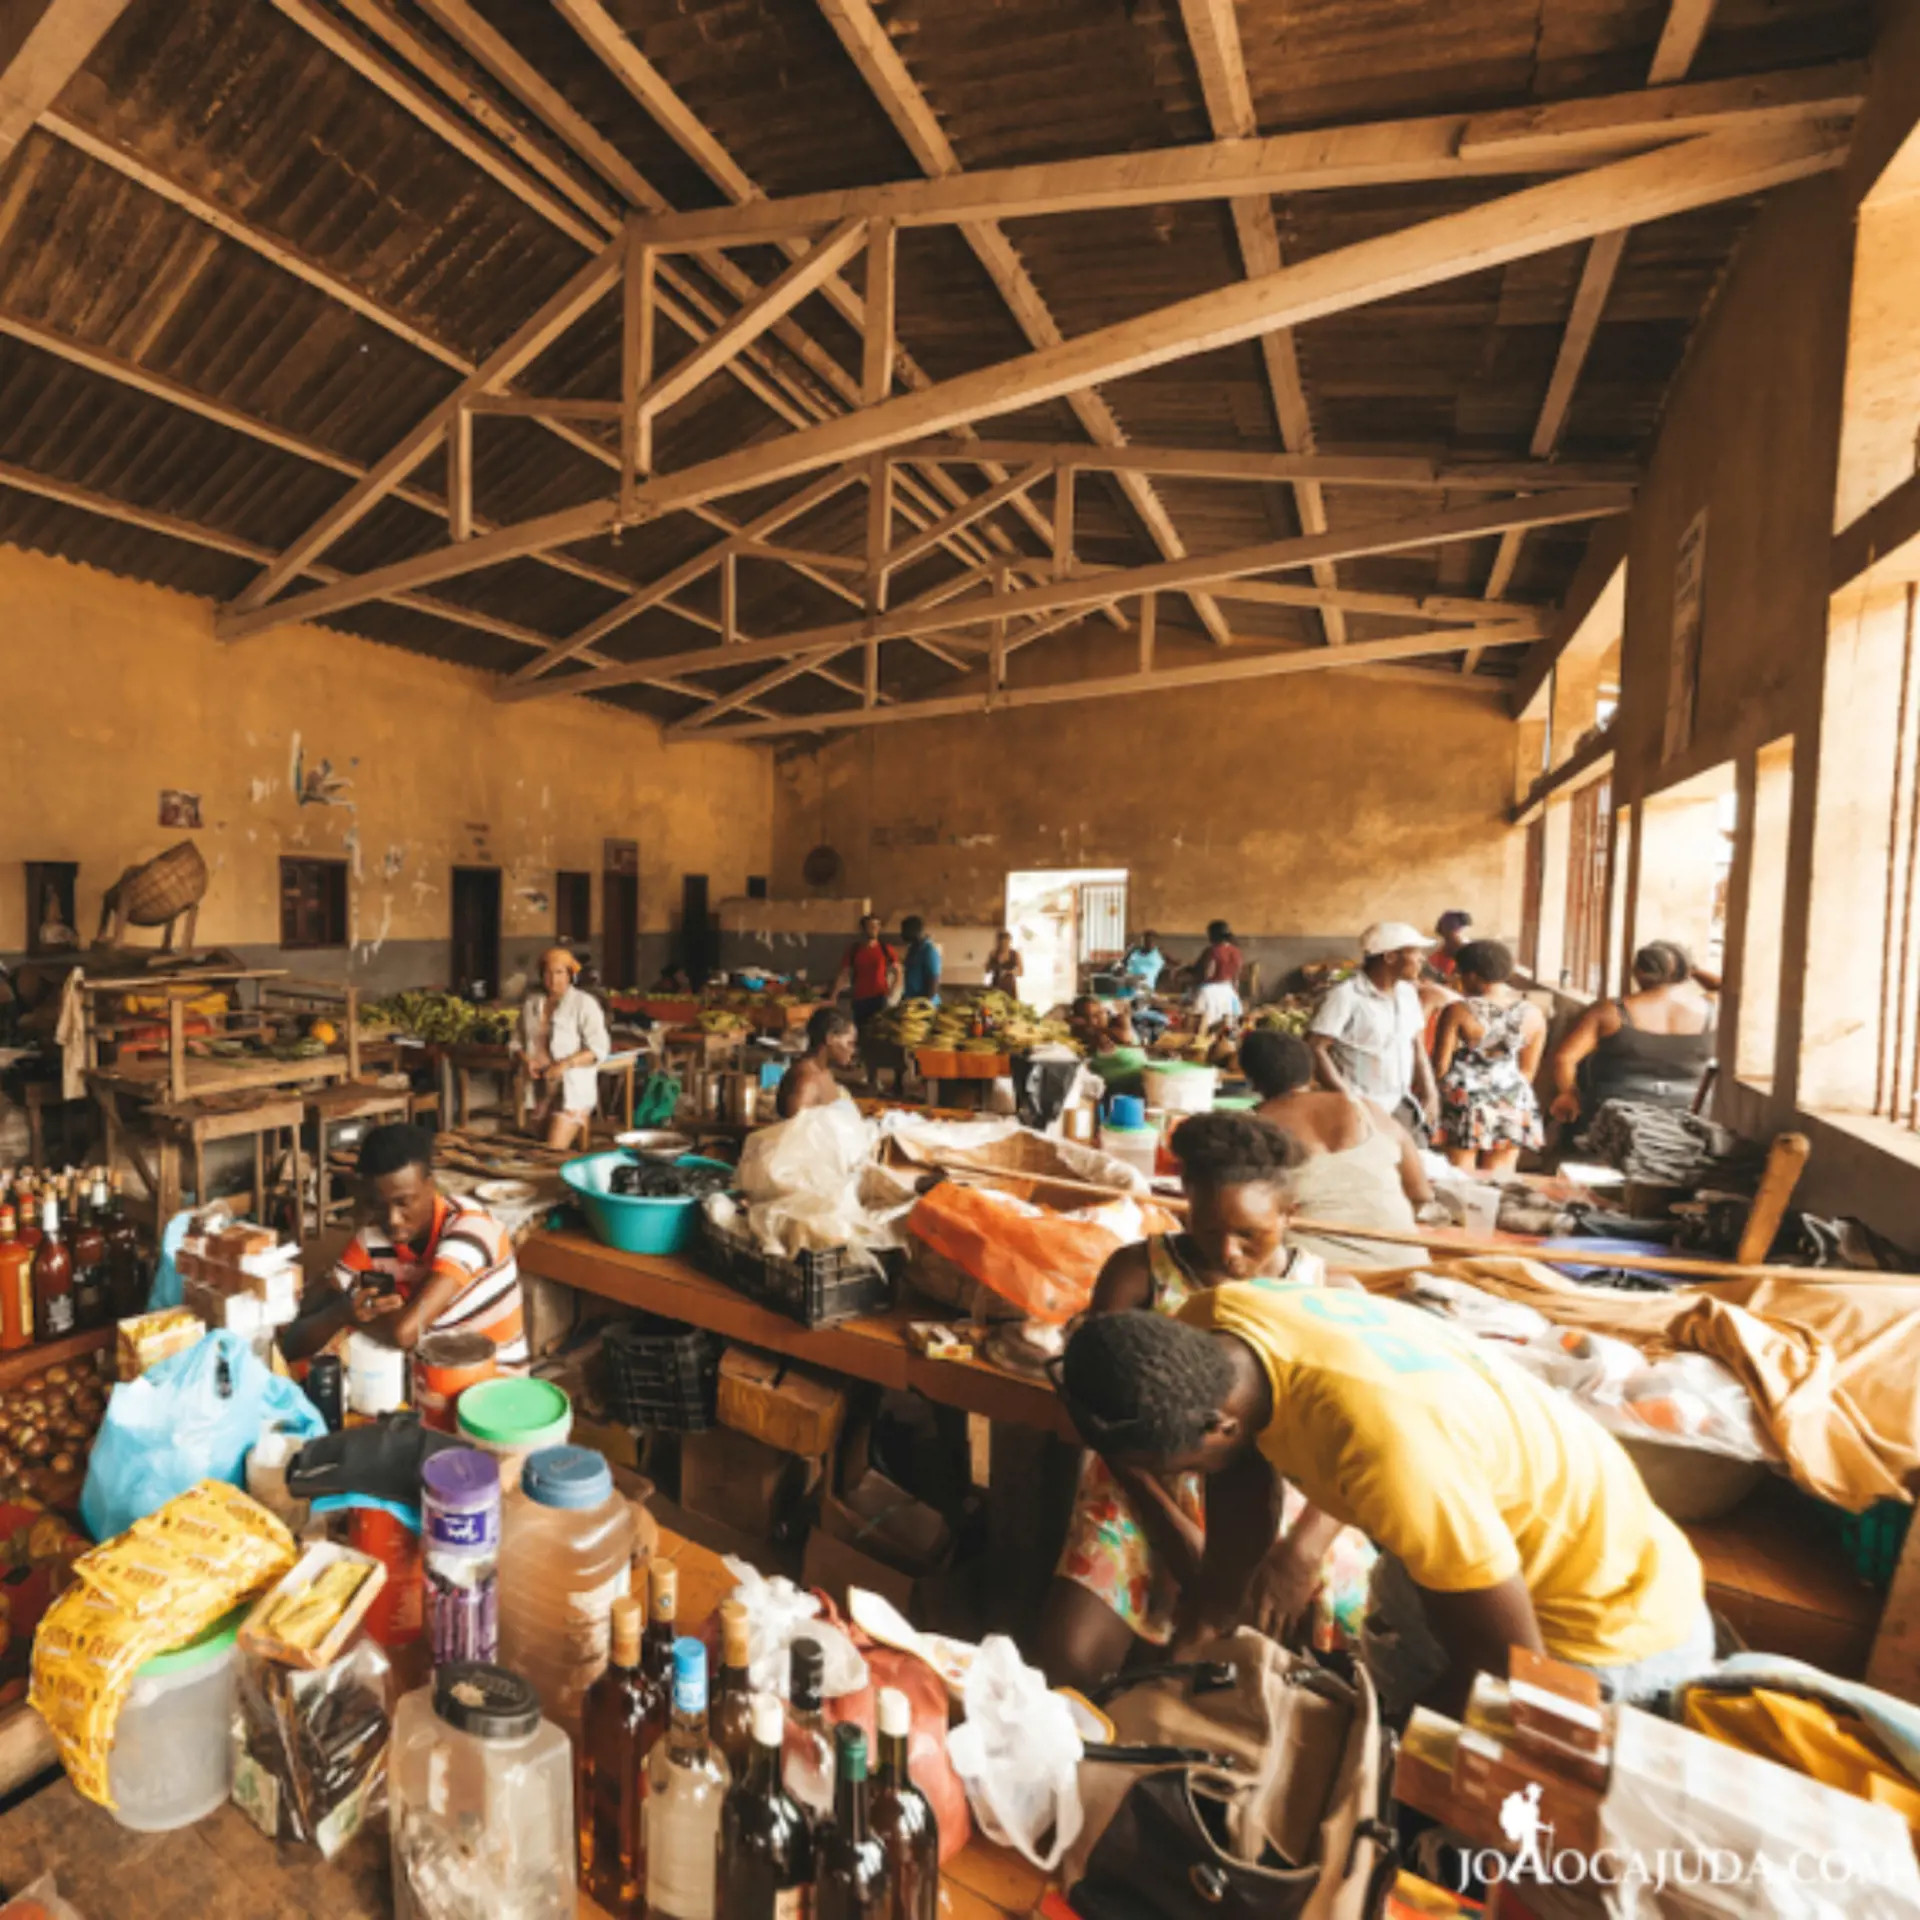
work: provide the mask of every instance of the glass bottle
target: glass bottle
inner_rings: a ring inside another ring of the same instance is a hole
[[[0,1351],[17,1351],[32,1344],[34,1321],[31,1270],[35,1250],[18,1238],[12,1206],[0,1206]]]
[[[42,1235],[39,1223],[39,1203],[28,1170],[23,1170],[16,1187],[16,1200],[15,1209],[18,1235],[22,1243],[30,1248],[37,1248]]]
[[[743,1778],[752,1752],[754,1703],[748,1673],[750,1657],[748,1616],[744,1604],[731,1599],[719,1607],[722,1632],[721,1663],[715,1679],[711,1716],[712,1736],[736,1780]]]
[[[36,1341],[59,1340],[74,1331],[75,1319],[71,1256],[61,1234],[58,1202],[49,1191],[43,1203],[40,1241],[34,1252],[33,1277]]]
[[[783,1780],[787,1791],[817,1823],[829,1819],[833,1812],[835,1796],[834,1743],[822,1706],[824,1658],[819,1642],[800,1637],[790,1644],[789,1711],[784,1744]]]
[[[642,1836],[645,1778],[639,1739],[648,1695],[639,1667],[644,1608],[638,1600],[627,1595],[612,1603],[610,1664],[588,1691],[583,1702],[576,1809],[582,1886],[617,1920],[636,1920],[643,1914],[646,1880]]]
[[[107,1288],[106,1243],[99,1216],[104,1207],[104,1183],[89,1191],[84,1182],[77,1184],[76,1200],[67,1231],[69,1252],[72,1262],[76,1328],[88,1329],[105,1325],[110,1311]]]
[[[869,1826],[867,1749],[863,1731],[845,1722],[835,1729],[836,1790],[833,1820],[816,1831],[813,1920],[887,1920],[891,1885],[886,1854]]]
[[[785,1715],[782,1703],[772,1694],[752,1697],[748,1766],[724,1801],[718,1841],[716,1912],[726,1920],[807,1920],[813,1876],[812,1831],[807,1815],[781,1784]]]
[[[674,1678],[673,1654],[677,1613],[678,1575],[673,1563],[655,1555],[647,1563],[647,1619],[642,1642],[641,1668],[647,1696],[644,1722],[640,1738],[643,1762],[666,1733],[671,1719]]]
[[[126,1214],[120,1173],[114,1172],[109,1179],[109,1211],[106,1235],[110,1294],[114,1318],[132,1317],[144,1311],[149,1290],[146,1263],[137,1226]]]
[[[870,1823],[887,1859],[891,1886],[886,1912],[889,1920],[937,1920],[940,1905],[939,1830],[932,1806],[910,1778],[908,1758],[912,1710],[907,1696],[896,1688],[882,1688],[877,1697],[878,1768],[870,1796]]]
[[[672,1711],[669,1729],[648,1757],[644,1809],[647,1920],[715,1920],[717,1847],[722,1809],[730,1782],[726,1763],[708,1737],[706,1651],[701,1641],[685,1636],[675,1642]]]

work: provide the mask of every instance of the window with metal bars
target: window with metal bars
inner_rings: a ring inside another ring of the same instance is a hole
[[[1079,961],[1083,966],[1118,959],[1127,946],[1128,882],[1123,880],[1086,882],[1078,890]]]
[[[1526,827],[1523,874],[1519,961],[1522,968],[1537,981],[1540,949],[1541,919],[1545,874],[1545,815],[1537,815]]]
[[[1887,793],[1886,827],[1889,856],[1886,866],[1873,1112],[1920,1131],[1920,937],[1916,937],[1916,863],[1920,858],[1920,685],[1916,684],[1916,588],[1907,584],[1900,618],[1898,694],[1893,713],[1892,774]]]
[[[1602,991],[1605,961],[1607,891],[1611,854],[1611,781],[1602,779],[1576,791],[1570,799],[1569,840],[1565,930],[1561,984],[1576,994],[1594,998]]]

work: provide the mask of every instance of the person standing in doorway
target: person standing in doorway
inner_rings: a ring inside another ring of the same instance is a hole
[[[902,935],[907,944],[901,970],[904,998],[925,1000],[937,1005],[943,969],[942,949],[926,932],[923,918],[915,914],[903,920],[901,928]]]
[[[995,945],[986,962],[986,976],[988,989],[1017,999],[1019,982],[1023,969],[1022,956],[1014,944],[1009,928],[1002,928],[997,931]]]
[[[867,914],[860,919],[858,937],[844,959],[830,997],[836,999],[851,989],[853,1018],[861,1028],[883,1010],[899,977],[899,960],[881,938],[881,922],[877,915]]]
[[[1402,922],[1382,922],[1369,927],[1362,936],[1362,968],[1327,992],[1314,1018],[1309,1040],[1319,1076],[1326,1087],[1377,1103],[1420,1139],[1438,1121],[1439,1101],[1432,1066],[1424,1045],[1424,1013],[1415,986],[1430,944],[1414,927]]]

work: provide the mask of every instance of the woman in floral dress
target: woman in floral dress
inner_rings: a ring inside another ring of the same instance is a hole
[[[1508,984],[1515,965],[1511,951],[1499,941],[1470,941],[1455,957],[1462,998],[1442,1009],[1435,1040],[1434,1064],[1442,1108],[1437,1140],[1456,1167],[1495,1173],[1511,1173],[1522,1148],[1538,1150],[1542,1143],[1542,1125],[1533,1086],[1548,1030],[1544,1015]]]
[[[1363,1540],[1313,1511],[1289,1487],[1277,1512],[1272,1476],[1177,1476],[1171,1482],[1123,1471],[1090,1454],[1085,1462],[1063,1552],[1041,1617],[1038,1661],[1053,1683],[1095,1687],[1121,1668],[1137,1640],[1163,1647],[1183,1627],[1233,1623],[1256,1567],[1283,1530],[1296,1540],[1301,1577],[1284,1614],[1252,1622],[1276,1633],[1302,1625],[1317,1594],[1331,1586],[1360,1606],[1372,1553]],[[1123,1248],[1110,1259],[1098,1282],[1090,1312],[1175,1311],[1193,1293],[1226,1281],[1318,1286],[1328,1279],[1319,1256],[1284,1245],[1292,1205],[1288,1175],[1303,1151],[1288,1135],[1250,1113],[1216,1113],[1186,1119],[1173,1141],[1190,1207],[1188,1230]]]

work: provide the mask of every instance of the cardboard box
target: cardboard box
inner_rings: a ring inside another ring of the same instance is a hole
[[[807,1461],[724,1426],[701,1433],[688,1433],[681,1437],[680,1505],[750,1536],[771,1537],[792,1525],[812,1478]]]
[[[1461,1727],[1456,1744],[1451,1779],[1453,1797],[1503,1830],[1503,1811],[1514,1799],[1535,1801],[1539,1832],[1552,1828],[1554,1847],[1591,1854],[1599,1847],[1601,1794],[1595,1788],[1573,1779],[1513,1743],[1497,1740],[1471,1727]]]
[[[781,1358],[740,1347],[728,1347],[721,1357],[718,1373],[717,1410],[721,1424],[787,1453],[817,1457],[827,1455],[834,1447],[846,1415],[847,1401],[844,1391]]]
[[[1393,1793],[1398,1802],[1441,1823],[1473,1844],[1504,1850],[1511,1846],[1495,1818],[1490,1819],[1480,1807],[1457,1798],[1451,1781],[1461,1725],[1429,1709],[1415,1708],[1396,1753]]]
[[[1586,1772],[1598,1768],[1603,1786],[1612,1746],[1612,1716],[1594,1673],[1517,1646],[1510,1650],[1509,1679],[1510,1715],[1516,1734],[1523,1744],[1536,1745],[1548,1755],[1570,1754],[1589,1762]]]
[[[939,1571],[950,1560],[953,1547],[952,1533],[941,1513],[913,1497],[877,1469],[868,1467],[837,1497],[823,1498],[819,1526],[830,1535],[913,1579]]]

